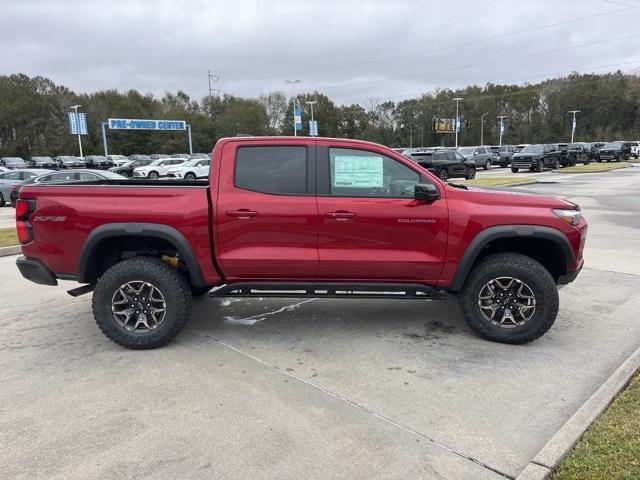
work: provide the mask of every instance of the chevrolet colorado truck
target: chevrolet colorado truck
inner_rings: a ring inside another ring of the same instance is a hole
[[[93,318],[107,337],[121,346],[137,349],[160,347],[170,341],[186,324],[194,296],[372,298],[417,300],[446,298],[448,293],[458,294],[462,315],[472,330],[485,339],[514,344],[528,343],[544,334],[553,325],[560,307],[557,286],[573,281],[581,270],[587,225],[577,205],[564,200],[531,194],[481,189],[444,182],[418,164],[383,146],[358,140],[293,137],[242,137],[221,139],[214,148],[209,181],[107,180],[66,184],[24,186],[16,206],[17,230],[23,253],[16,264],[24,277],[38,284],[57,285],[58,280],[73,280],[83,285],[68,292],[74,296],[92,292]]]

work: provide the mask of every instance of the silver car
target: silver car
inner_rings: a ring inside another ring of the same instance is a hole
[[[40,169],[22,169],[20,170],[12,170],[4,172],[0,172],[0,207],[5,206],[10,200],[10,196],[14,185],[18,185],[29,179],[42,175],[53,172],[52,170]]]

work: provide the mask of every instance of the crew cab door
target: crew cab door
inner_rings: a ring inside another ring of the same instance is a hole
[[[251,140],[245,143],[231,142],[223,144],[218,172],[212,171],[212,184],[217,181],[218,189],[212,195],[214,226],[214,250],[223,273],[228,280],[279,279],[311,279],[315,277],[318,264],[317,237],[318,233],[318,214],[315,195],[315,146],[307,140],[297,143],[287,140],[286,144],[262,140],[252,145]]]
[[[448,212],[443,188],[439,186],[442,198],[429,202],[413,200],[414,184],[429,181],[427,175],[410,161],[389,157],[385,150],[369,146],[365,149],[336,146],[320,140],[317,151],[317,193],[319,217],[318,249],[320,260],[317,278],[325,280],[375,280],[436,282],[442,269],[445,256],[448,224]]]

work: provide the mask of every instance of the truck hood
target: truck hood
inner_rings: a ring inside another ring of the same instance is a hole
[[[474,203],[482,203],[486,205],[494,205],[498,207],[520,206],[541,207],[556,208],[573,209],[577,208],[577,204],[561,198],[529,192],[522,192],[497,188],[493,189],[468,186],[468,190],[459,189],[454,187],[447,191],[447,196],[451,195],[461,197],[473,192]]]

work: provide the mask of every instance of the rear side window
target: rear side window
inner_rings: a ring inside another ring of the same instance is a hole
[[[447,157],[445,152],[438,152],[433,155],[434,160],[444,160],[448,159],[445,157]]]
[[[236,187],[263,193],[291,195],[307,193],[307,147],[289,146],[262,146],[260,147],[241,147],[237,149],[234,177],[234,183]]]

